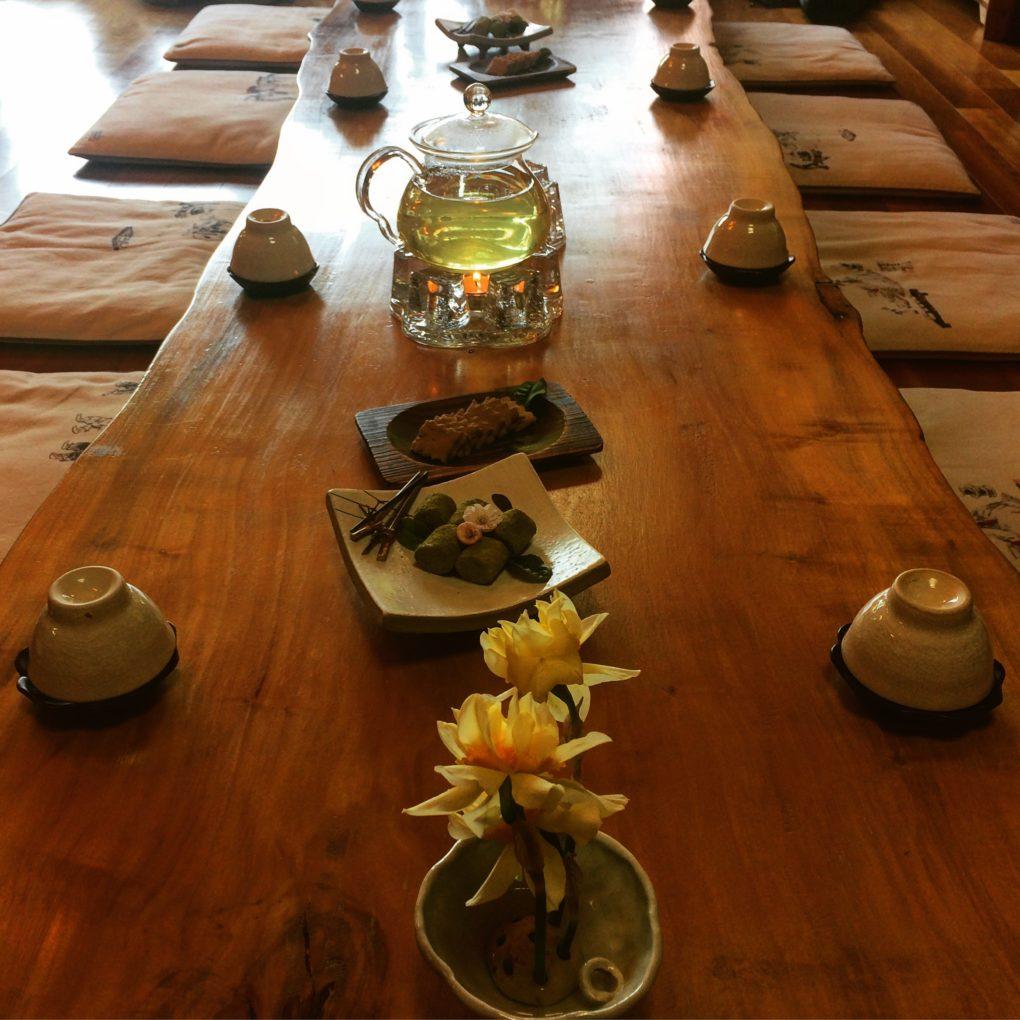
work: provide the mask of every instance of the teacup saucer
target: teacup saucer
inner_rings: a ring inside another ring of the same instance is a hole
[[[382,92],[366,96],[346,96],[331,92],[327,90],[326,94],[339,108],[360,109],[368,108],[378,104],[388,94],[388,89],[384,89]]]
[[[275,282],[269,282],[249,280],[238,275],[228,268],[227,271],[233,280],[240,285],[248,296],[255,298],[269,298],[289,296],[297,293],[307,288],[319,269],[318,264],[314,264],[312,269],[299,277]]]
[[[376,14],[387,13],[393,9],[400,0],[354,0],[354,3],[358,10],[364,13]]]
[[[673,102],[693,102],[704,98],[713,90],[716,84],[714,80],[710,80],[708,85],[702,88],[692,89],[673,89],[651,82],[651,88],[663,99]]]
[[[748,287],[763,286],[777,282],[781,276],[795,261],[795,256],[789,256],[787,260],[777,266],[758,269],[752,269],[728,266],[711,259],[703,249],[699,252],[701,258],[717,277],[723,282],[731,285]]]
[[[86,702],[74,702],[51,697],[37,688],[30,678],[29,648],[23,648],[17,654],[14,664],[19,675],[16,686],[19,692],[38,707],[63,715],[80,717],[89,719],[110,718],[129,715],[147,705],[157,695],[161,684],[179,665],[179,652],[175,641],[173,653],[167,663],[157,674],[134,689],[114,697]],[[171,622],[170,626],[176,636],[176,629]]]
[[[935,725],[947,728],[963,728],[985,720],[988,714],[1003,702],[1002,690],[1005,676],[1005,667],[996,659],[993,665],[993,684],[988,694],[976,704],[955,710],[937,710],[921,709],[894,702],[876,693],[856,678],[847,666],[842,654],[842,641],[851,624],[846,624],[838,629],[836,642],[830,650],[831,661],[843,679],[868,711],[877,716],[897,722],[915,725]]]

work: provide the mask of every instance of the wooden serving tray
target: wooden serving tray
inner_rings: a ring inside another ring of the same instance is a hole
[[[548,383],[548,395],[533,402],[530,408],[538,420],[528,429],[461,460],[442,465],[411,453],[411,443],[425,419],[466,407],[472,400],[510,394],[512,387],[422,402],[403,403],[359,411],[355,416],[356,424],[383,478],[390,483],[401,485],[423,467],[428,469],[433,480],[465,474],[517,452],[525,453],[534,464],[557,458],[590,454],[603,450],[603,439],[594,425],[574,399],[558,383]]]
[[[446,36],[457,43],[461,49],[466,45],[474,45],[483,54],[490,50],[496,50],[504,54],[511,48],[519,47],[526,50],[533,42],[553,34],[552,26],[529,23],[527,30],[519,35],[510,37],[497,37],[475,33],[464,33],[460,28],[467,23],[437,18],[434,23]]]

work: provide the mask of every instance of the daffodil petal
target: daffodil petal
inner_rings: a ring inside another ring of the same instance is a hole
[[[588,617],[581,621],[580,643],[584,643],[608,617],[608,613],[599,613]]]
[[[457,764],[446,766],[436,766],[435,771],[452,784],[472,783],[482,790],[491,794],[496,792],[506,778],[506,774],[496,770],[474,765]]]
[[[520,874],[520,867],[513,850],[512,846],[505,846],[500,854],[485,880],[473,896],[466,902],[466,906],[475,906],[496,899],[505,894]]]
[[[562,796],[562,787],[540,776],[528,773],[516,773],[511,778],[511,784],[514,801],[526,810],[552,809]]]
[[[565,896],[566,876],[564,862],[559,852],[544,839],[540,839],[543,859],[543,872],[545,880],[547,906],[549,910],[557,909]]]
[[[611,742],[611,738],[607,734],[596,731],[592,731],[579,738],[567,742],[557,747],[554,753],[555,760],[561,764],[589,750],[606,743]]]
[[[444,815],[459,811],[469,806],[477,799],[480,789],[476,783],[466,783],[451,788],[438,795],[412,807],[404,809],[404,813],[416,816]]]
[[[584,683],[588,686],[594,686],[604,683],[632,679],[640,675],[641,670],[633,670],[617,667],[603,665],[584,663],[582,668]]]

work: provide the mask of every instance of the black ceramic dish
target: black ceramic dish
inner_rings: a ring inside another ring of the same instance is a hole
[[[316,263],[311,270],[299,277],[289,280],[274,282],[251,281],[239,276],[228,268],[228,272],[232,279],[242,287],[247,295],[254,298],[269,298],[289,296],[306,289],[317,272],[319,267]]]
[[[30,679],[29,648],[24,648],[16,656],[14,665],[18,673],[17,690],[36,706],[45,712],[87,722],[113,721],[117,718],[130,716],[151,704],[159,694],[163,683],[179,665],[179,652],[176,643],[168,663],[153,677],[132,691],[110,698],[87,702],[72,702],[54,698],[39,690]],[[176,629],[171,622],[171,626],[176,636]]]
[[[795,257],[791,256],[783,263],[777,266],[761,269],[750,269],[728,266],[712,260],[702,249],[699,254],[702,259],[719,279],[724,283],[737,286],[750,287],[763,286],[775,283],[795,261]]]
[[[711,79],[708,85],[699,89],[671,89],[651,82],[651,88],[663,99],[672,102],[695,102],[704,98],[714,89],[716,83]]]
[[[369,108],[379,103],[388,94],[388,89],[385,89],[381,92],[370,96],[350,97],[343,96],[327,91],[326,94],[333,102],[337,106],[344,109],[362,109]]]
[[[489,75],[485,70],[491,57],[459,61],[450,65],[450,69],[460,78],[470,82],[484,84],[493,89],[521,86],[563,79],[576,72],[577,66],[551,53],[546,59],[535,68],[518,74],[504,75]]]
[[[362,13],[377,14],[386,13],[392,10],[400,0],[354,0],[355,5]]]
[[[654,6],[660,8],[671,10],[685,9],[690,7],[692,0],[653,0]]]
[[[942,711],[921,709],[902,705],[885,698],[869,688],[856,678],[847,666],[842,654],[842,643],[850,623],[839,628],[836,642],[830,650],[830,658],[840,675],[868,711],[877,717],[899,723],[915,726],[935,726],[945,728],[963,728],[985,720],[988,714],[1003,702],[1002,689],[1006,670],[999,661],[995,660],[993,666],[993,685],[988,694],[980,701],[974,705],[959,709]]]

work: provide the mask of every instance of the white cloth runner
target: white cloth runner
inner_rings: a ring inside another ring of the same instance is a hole
[[[275,157],[280,130],[298,94],[296,76],[269,72],[207,70],[161,72],[145,75],[132,83],[70,150],[71,154],[94,160],[169,165],[236,166],[262,167],[270,165]]]
[[[274,70],[297,70],[310,46],[309,34],[329,12],[329,7],[294,6],[284,7],[249,4],[219,4],[202,9],[192,20],[163,57],[184,67],[229,68],[264,68]]]
[[[1013,565],[1020,571],[1020,392],[993,392],[947,389],[909,388],[900,391],[920,424],[932,456],[979,526]]]
[[[808,191],[875,192],[904,195],[953,194],[975,195],[980,194],[932,121],[920,107],[908,101],[767,93],[754,93],[747,96],[780,143],[786,165],[798,187]]]
[[[822,268],[862,316],[866,342],[875,351],[933,355],[1020,355],[1020,218],[985,214],[924,212],[909,213],[812,211],[807,214],[816,237]]]
[[[24,526],[71,465],[98,436],[134,392],[144,373],[37,373],[0,370],[0,476],[3,480],[4,494],[0,501],[0,560],[4,557]]]
[[[726,65],[740,82],[762,86],[808,86],[828,84],[863,85],[892,83],[894,79],[876,56],[871,53],[846,29],[823,25],[799,25],[765,22],[715,22],[714,27],[715,42]]]
[[[159,202],[37,193],[29,195],[0,229],[0,339],[112,342],[161,342],[186,311],[206,263],[243,207],[237,202],[196,203]]]

